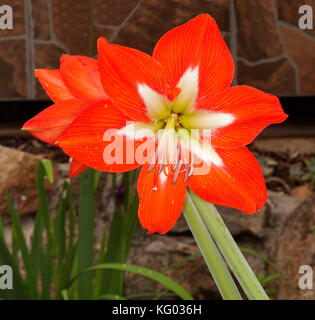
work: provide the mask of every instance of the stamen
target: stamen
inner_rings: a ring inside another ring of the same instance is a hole
[[[180,152],[180,148],[177,144],[177,150],[176,159],[176,163],[175,161],[176,165],[177,165],[179,161]],[[174,172],[175,172],[176,168],[176,166],[171,170]]]
[[[185,167],[185,176],[184,183],[186,183],[189,177],[189,167],[186,159],[184,159]]]
[[[153,169],[156,163],[156,162],[158,155],[158,150],[157,150],[154,155],[153,159],[152,159],[153,161],[150,165],[148,169],[148,172],[151,172]]]
[[[180,162],[179,161],[180,152],[180,148],[177,144],[177,154],[176,163]]]
[[[172,180],[172,184],[175,184],[177,179],[180,172],[182,161],[181,159],[177,164],[175,168],[175,172]]]
[[[193,173],[194,167],[194,155],[195,154],[191,153],[191,166],[189,174],[189,178]]]
[[[159,174],[161,173],[164,167],[166,158],[166,154],[165,150],[162,150],[162,155],[161,160],[159,157],[158,162],[160,165],[158,173]]]
[[[160,164],[160,165],[159,169],[158,174],[162,174],[161,173],[164,167],[164,163]]]
[[[148,172],[151,172],[156,164],[156,163],[158,159],[160,165],[158,174],[160,174],[164,168],[166,155],[164,150],[163,150],[161,162],[159,159],[159,154],[160,150],[158,149],[155,153],[153,159],[152,158],[153,162],[150,165],[148,169]]]
[[[162,156],[158,158],[158,163],[161,164],[165,164],[166,162],[166,151],[164,150],[160,151],[162,152]]]

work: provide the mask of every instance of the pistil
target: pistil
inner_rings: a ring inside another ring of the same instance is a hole
[[[185,177],[184,182],[186,183],[189,177],[192,175],[194,167],[193,160],[193,155],[186,155],[181,160],[181,143],[178,139],[187,142],[191,139],[191,134],[189,129],[186,129],[179,123],[180,117],[177,112],[172,112],[168,117],[155,122],[155,126],[157,130],[162,129],[162,134],[159,133],[158,140],[158,147],[156,152],[148,169],[148,173],[152,171],[155,165],[160,165],[157,174],[160,175],[163,171],[166,175],[173,174],[172,179],[172,184],[175,184],[181,172],[185,172]],[[167,166],[173,164],[174,164],[173,169]]]

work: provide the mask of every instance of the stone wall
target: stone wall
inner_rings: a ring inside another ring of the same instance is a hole
[[[112,42],[136,48],[151,54],[156,42],[167,30],[188,20],[201,13],[209,13],[216,19],[224,37],[230,47],[236,63],[236,72],[234,84],[247,84],[278,95],[307,95],[315,93],[315,30],[303,31],[298,28],[299,10],[300,5],[308,4],[312,6],[315,14],[315,0],[109,0],[92,0],[93,4],[94,44],[92,55],[96,55],[96,39],[101,36],[105,36]],[[89,0],[9,0],[3,1],[12,6],[14,14],[14,30],[0,30],[0,100],[48,99],[37,83],[33,75],[33,68],[58,68],[61,53],[88,55],[90,38],[90,13]]]

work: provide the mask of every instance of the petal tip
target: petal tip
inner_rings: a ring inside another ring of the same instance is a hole
[[[72,179],[78,175],[73,173],[74,172],[69,171],[69,177],[68,175],[69,179]]]
[[[22,126],[24,127],[20,128],[20,130],[28,132],[33,130],[29,127]]]
[[[163,235],[167,233],[171,228],[166,229],[168,230],[158,229],[152,229],[146,228],[148,231],[148,235],[151,235],[155,233]]]
[[[66,59],[71,58],[71,55],[67,54],[62,54],[60,58],[60,60],[61,62]]]
[[[30,119],[26,122],[25,122],[21,128],[19,129],[23,131],[29,131],[27,132],[35,130],[34,129],[30,124],[33,118],[32,118]]]
[[[40,74],[42,69],[34,69],[34,74],[36,78],[38,78]]]
[[[196,16],[196,17],[191,20],[215,20],[212,16],[206,13],[203,13]]]
[[[36,78],[38,78],[39,82],[41,79],[45,80],[45,75],[47,75],[47,73],[53,72],[58,70],[51,70],[43,68],[37,68],[39,69],[34,69],[34,74]]]
[[[104,37],[100,37],[97,41],[97,47],[99,51],[101,47],[104,46],[109,45],[108,40]]]

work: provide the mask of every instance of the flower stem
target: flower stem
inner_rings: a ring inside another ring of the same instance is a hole
[[[187,192],[189,193],[208,229],[225,258],[248,298],[252,300],[270,300],[247,262],[241,252],[214,205],[201,199],[190,190]]]
[[[190,196],[187,192],[186,200],[184,208],[184,215],[187,222],[198,245],[212,275],[215,281],[222,296],[226,300],[243,300],[231,276],[215,243],[211,237],[203,221]]]

